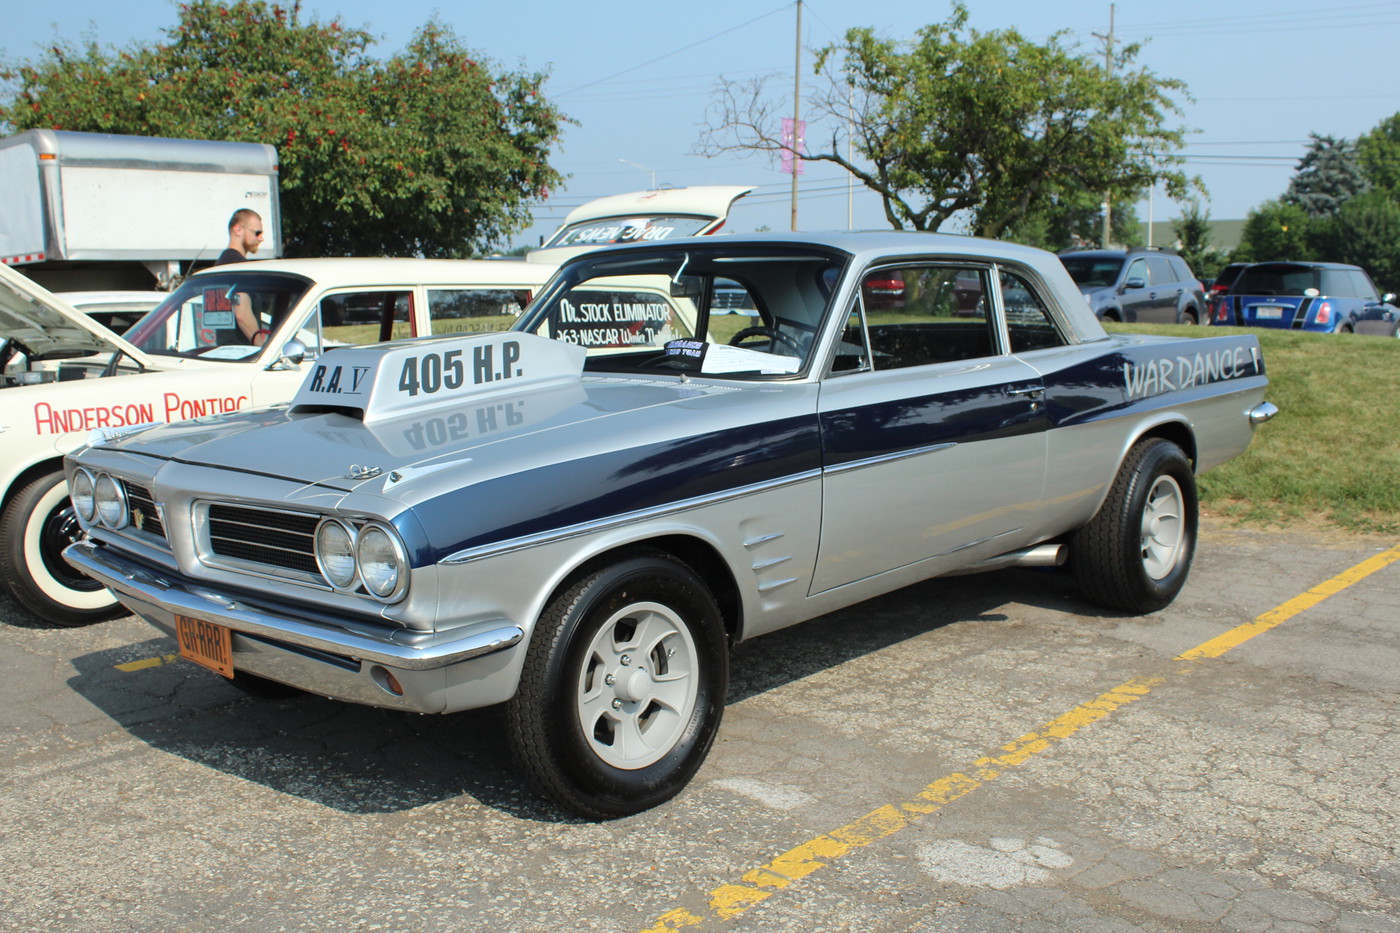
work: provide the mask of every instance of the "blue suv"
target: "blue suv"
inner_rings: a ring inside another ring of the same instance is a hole
[[[1388,303],[1394,299],[1393,293],[1381,297],[1365,270],[1357,266],[1326,262],[1265,262],[1251,265],[1244,269],[1215,308],[1212,323],[1218,325],[1255,326],[1331,333],[1369,331],[1369,322],[1395,320],[1399,310]]]

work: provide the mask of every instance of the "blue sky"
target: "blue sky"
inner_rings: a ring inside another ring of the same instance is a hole
[[[430,0],[302,0],[303,14],[364,28],[383,39],[375,52],[383,57],[403,47],[415,28],[434,15],[453,27],[467,45],[504,68],[549,71],[547,91],[579,125],[569,128],[555,163],[570,180],[535,212],[537,223],[514,240],[524,244],[551,230],[569,208],[590,198],[660,184],[753,184],[759,187],[732,215],[731,231],[789,227],[789,178],[764,156],[696,156],[701,125],[719,77],[742,80],[773,74],[772,87],[791,101],[796,5],[788,0],[705,0],[693,3],[624,0],[435,3]],[[1213,219],[1242,218],[1250,208],[1283,192],[1311,131],[1354,139],[1400,109],[1400,2],[1341,1],[1328,9],[1300,0],[1118,0],[1113,23],[1118,40],[1146,43],[1139,61],[1157,73],[1185,81],[1193,101],[1183,101],[1187,170],[1204,178]],[[176,5],[168,0],[53,0],[9,5],[0,39],[0,59],[10,62],[36,56],[56,38],[118,46],[154,41],[176,20]],[[972,24],[981,30],[1012,27],[1039,41],[1062,29],[1086,51],[1100,56],[1111,10],[1108,0],[970,0]],[[851,26],[868,26],[891,38],[910,38],[919,25],[945,18],[950,8],[937,0],[805,0],[803,19],[804,70],[811,68],[810,50],[835,41]],[[810,164],[800,181],[799,226],[809,230],[845,228],[848,214],[846,178],[834,167]],[[852,205],[855,227],[887,227],[877,198],[857,187]],[[1160,193],[1137,206],[1140,219],[1170,220],[1181,210]]]

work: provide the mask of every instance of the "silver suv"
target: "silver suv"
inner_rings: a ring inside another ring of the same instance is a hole
[[[1100,319],[1124,322],[1195,324],[1204,323],[1207,305],[1203,289],[1185,261],[1177,254],[1154,248],[1125,249],[1073,249],[1060,252],[1061,261],[1085,297],[1091,308]]]

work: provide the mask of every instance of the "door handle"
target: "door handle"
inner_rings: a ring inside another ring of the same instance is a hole
[[[1009,388],[1005,391],[1008,396],[1028,396],[1034,399],[1042,398],[1046,389],[1042,384],[1038,386],[1030,386],[1022,388]]]

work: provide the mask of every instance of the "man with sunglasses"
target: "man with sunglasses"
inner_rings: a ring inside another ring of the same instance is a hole
[[[257,251],[263,240],[262,218],[254,211],[246,208],[235,211],[228,222],[229,238],[228,248],[216,260],[215,265],[244,261]]]
[[[229,246],[216,260],[215,265],[243,262],[255,254],[264,238],[261,216],[247,208],[236,210],[229,220]],[[243,338],[254,346],[261,346],[268,334],[252,308],[250,296],[242,291],[230,296],[236,324]]]

